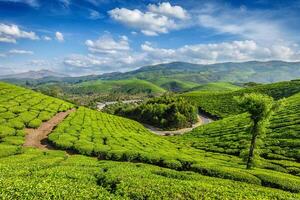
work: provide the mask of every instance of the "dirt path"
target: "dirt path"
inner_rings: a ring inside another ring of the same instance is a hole
[[[178,129],[180,130],[168,131],[162,130],[153,126],[145,124],[144,125],[149,131],[153,133],[158,135],[165,136],[180,135],[193,130],[195,128],[202,125],[212,122],[213,120],[210,119],[203,115],[198,114],[198,122],[192,125],[192,127],[188,128]]]
[[[56,125],[57,125],[66,117],[71,113],[75,111],[75,109],[72,109],[65,112],[62,112],[58,113],[48,121],[41,124],[39,128],[35,129],[26,128],[25,130],[26,134],[25,138],[25,142],[23,146],[28,147],[35,147],[41,149],[54,149],[54,147],[50,145],[47,141],[47,138],[48,136]]]

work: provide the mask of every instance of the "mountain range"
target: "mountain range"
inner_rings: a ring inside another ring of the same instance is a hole
[[[300,62],[268,61],[264,62],[258,61],[250,61],[248,62],[232,63],[234,62],[221,63],[202,65],[204,64],[195,64],[183,62],[176,62],[147,66],[142,67],[136,70],[123,73],[118,72],[108,73],[100,75],[93,75],[77,77],[69,77],[63,74],[54,72],[48,70],[34,71],[30,71],[25,73],[9,75],[0,77],[0,79],[4,79],[10,82],[21,83],[26,80],[35,83],[58,82],[76,83],[93,80],[119,80],[135,78],[155,82],[162,78],[180,81],[187,81],[196,83],[223,82],[231,82],[235,83],[250,82],[268,83],[273,82],[296,79],[300,77]]]
[[[31,71],[33,70],[26,72],[13,74],[5,75],[0,76],[0,79],[40,79],[48,77],[68,77],[68,75],[43,69],[44,70],[35,71]]]

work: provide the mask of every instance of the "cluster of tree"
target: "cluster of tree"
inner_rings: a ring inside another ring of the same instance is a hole
[[[197,120],[197,111],[196,107],[182,97],[178,97],[173,95],[168,94],[163,96],[159,97],[152,98],[142,103],[138,104],[123,104],[119,103],[109,108],[105,109],[106,112],[126,117],[151,125],[167,130],[183,128],[187,127],[191,127]]]

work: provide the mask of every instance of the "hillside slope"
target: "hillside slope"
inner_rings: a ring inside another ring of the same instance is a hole
[[[300,105],[300,92],[284,100],[284,107],[273,115],[270,122],[261,154],[264,158],[272,160],[272,163],[276,163],[286,167],[289,172],[300,175],[300,167],[299,163],[292,163],[287,161],[300,161],[300,115],[299,111]],[[189,145],[195,148],[207,151],[223,153],[234,155],[240,155],[249,146],[250,135],[248,134],[250,121],[247,114],[243,114],[226,118],[195,129],[191,132],[179,137],[170,138],[171,140]]]
[[[191,88],[190,89],[189,91],[210,91],[210,92],[214,91],[218,91],[222,92],[227,91],[235,91],[241,89],[242,89],[242,87],[235,85],[231,83],[225,82],[211,82],[213,83],[201,84],[199,86]]]
[[[85,93],[83,94],[90,93],[120,93],[133,94],[144,93],[156,95],[155,94],[163,93],[165,90],[147,81],[145,81],[137,79],[127,79],[129,80],[108,81],[89,81],[74,85],[75,86],[70,89],[75,93]]]
[[[25,134],[24,129],[25,127],[34,128],[38,127],[44,121],[48,120],[58,112],[65,111],[73,107],[73,105],[64,101],[33,92],[33,91],[8,84],[0,82],[0,151],[0,157],[9,155],[14,154],[21,151],[20,147],[24,142]]]
[[[265,84],[247,88],[231,92],[221,92],[199,91],[195,91],[184,93],[181,95],[189,100],[199,107],[203,111],[208,113],[214,116],[222,118],[242,113],[243,109],[238,106],[234,98],[236,96],[240,96],[246,93],[256,92],[266,94],[272,97],[277,100],[279,99],[288,97],[299,92],[300,92],[300,81],[287,81],[285,82],[281,82],[269,84]]]
[[[78,153],[96,157],[94,158],[72,154],[56,150],[41,150],[21,146],[24,142],[24,127],[38,127],[41,121],[50,119],[55,113],[65,110],[70,109],[73,105],[58,99],[53,98],[22,88],[8,84],[0,83],[0,119],[1,123],[0,152],[0,196],[5,199],[32,199],[37,198],[76,199],[200,199],[220,198],[225,199],[298,199],[300,190],[300,179],[295,172],[298,168],[298,164],[292,160],[275,163],[265,160],[261,166],[252,170],[246,170],[241,159],[236,156],[205,151],[178,142],[170,141],[166,138],[153,135],[137,122],[81,107],[71,114],[61,123],[54,130],[50,135],[51,140],[57,148],[74,150]]]
[[[263,83],[283,81],[295,79],[300,76],[300,62],[269,61],[265,62],[255,61],[251,61],[247,62],[235,63],[230,62],[226,63],[219,63],[207,65],[196,64],[181,62],[177,62],[167,63],[150,66],[145,66],[133,71],[124,73],[112,78],[116,79],[133,78],[133,77],[148,80],[158,77],[163,78],[161,77],[176,79],[184,81],[189,81],[197,83],[222,82],[259,82]]]

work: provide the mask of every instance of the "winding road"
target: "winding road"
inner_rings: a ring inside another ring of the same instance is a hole
[[[193,124],[192,127],[180,129],[172,131],[164,130],[158,128],[147,124],[143,124],[145,128],[149,130],[151,132],[157,135],[163,136],[167,136],[180,135],[191,131],[195,128],[205,124],[207,124],[213,121],[212,119],[203,114],[199,113],[198,114],[198,119],[197,123]],[[100,111],[107,105],[109,105],[117,103],[117,101],[112,102],[98,103],[97,106],[98,111]],[[129,100],[127,101],[123,101],[123,103],[127,103],[138,102],[142,100]]]
[[[207,124],[213,121],[213,120],[204,115],[198,114],[198,122],[192,125],[192,127],[180,129],[172,131],[162,130],[156,127],[150,125],[144,124],[143,125],[151,132],[157,135],[163,136],[167,136],[180,135],[185,133],[188,132],[192,131],[193,129],[202,125]]]

